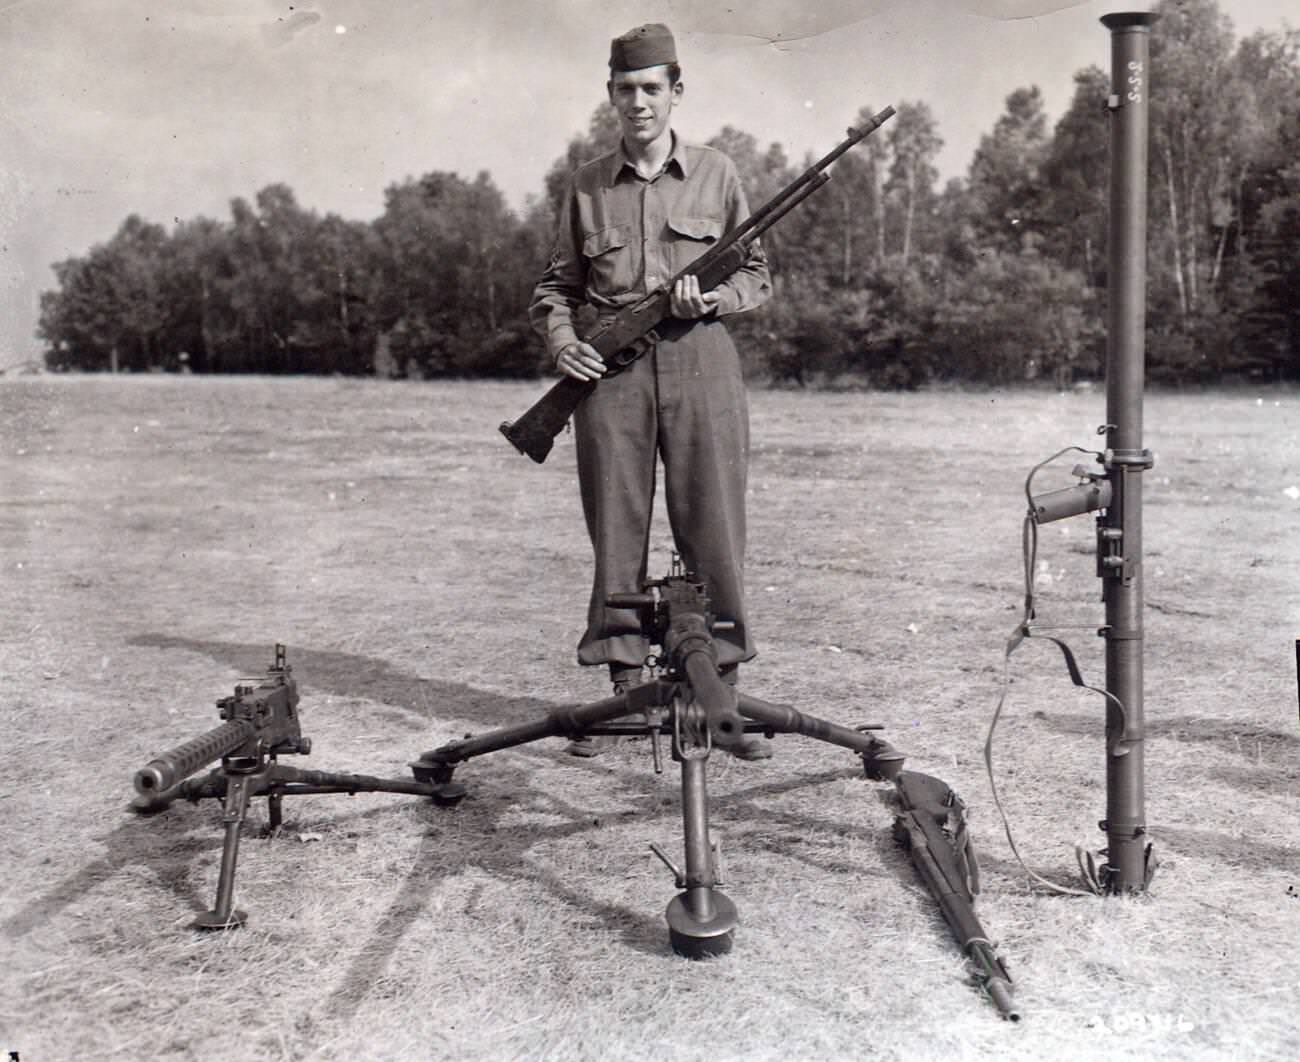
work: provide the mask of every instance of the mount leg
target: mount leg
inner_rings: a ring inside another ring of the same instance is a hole
[[[556,736],[573,738],[585,735],[611,734],[640,736],[650,733],[651,727],[644,719],[653,709],[670,703],[679,684],[661,678],[627,692],[581,706],[552,708],[544,718],[530,723],[498,729],[450,743],[424,753],[409,765],[418,783],[438,786],[448,797],[437,802],[454,803],[464,796],[464,788],[451,780],[458,765],[472,758]],[[615,722],[624,717],[642,715],[640,722]]]
[[[773,731],[800,734],[817,740],[847,748],[860,754],[867,777],[878,780],[893,780],[902,771],[904,755],[888,743],[861,730],[855,730],[798,711],[790,706],[768,702],[742,693],[738,698],[738,708],[742,716],[763,724]]]
[[[233,891],[241,828],[246,815],[250,792],[256,775],[232,773],[228,775],[223,814],[223,823],[225,830],[222,860],[219,876],[215,908],[199,916],[193,924],[194,928],[205,929],[235,928],[244,924],[246,917],[244,912],[233,909]]]
[[[737,917],[735,905],[728,897],[716,891],[717,879],[714,851],[709,839],[708,826],[706,771],[707,754],[682,759],[682,798],[686,861],[685,890],[672,899],[666,912],[672,947],[677,954],[694,959],[726,954],[731,949]]]

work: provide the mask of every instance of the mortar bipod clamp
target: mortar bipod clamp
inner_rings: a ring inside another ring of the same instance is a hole
[[[1154,453],[1148,449],[1108,449],[1103,452],[1102,463],[1108,470],[1112,468],[1133,468],[1141,470],[1151,469],[1154,465]]]

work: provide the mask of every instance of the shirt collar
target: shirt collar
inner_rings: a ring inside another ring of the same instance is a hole
[[[685,146],[673,130],[672,135],[672,147],[664,166],[663,172],[668,172],[675,169],[679,178],[686,179],[689,174],[689,165]],[[625,171],[630,171],[635,177],[635,166],[627,154],[621,139],[612,157],[611,177],[609,182],[612,186],[620,179]]]

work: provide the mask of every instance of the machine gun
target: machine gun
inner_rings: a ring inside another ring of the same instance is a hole
[[[671,294],[676,281],[690,274],[698,277],[701,292],[709,292],[747,262],[752,246],[759,236],[831,179],[827,168],[896,113],[888,106],[859,128],[849,128],[847,138],[749,217],[725,234],[716,244],[663,285],[621,310],[587,339],[606,363],[608,376],[627,367],[652,348],[659,338],[654,329],[670,317]],[[597,383],[565,377],[553,386],[515,422],[504,421],[498,430],[522,453],[542,464],[552,448],[554,438],[561,432],[582,400],[593,390]]]
[[[301,734],[298,712],[299,694],[282,644],[276,644],[274,661],[261,684],[238,683],[233,695],[216,701],[223,724],[158,756],[135,773],[134,784],[139,795],[133,805],[136,811],[150,815],[164,810],[180,797],[194,802],[207,798],[223,800],[224,845],[214,908],[195,919],[194,928],[219,929],[241,926],[247,915],[233,908],[233,890],[241,828],[252,796],[266,795],[268,799],[268,816],[271,836],[281,827],[283,796],[294,795],[384,791],[440,798],[435,787],[419,782],[351,774],[302,770],[275,762],[280,753],[309,754],[312,742]],[[201,778],[189,777],[218,758],[222,764]]]
[[[1021,1018],[1012,996],[1011,978],[974,912],[974,899],[979,891],[978,865],[967,834],[965,806],[948,785],[935,777],[905,770],[894,779],[900,808],[894,823],[894,838],[908,850],[914,865],[937,903],[957,942],[975,966],[976,976],[1003,1017],[1016,1023]]]
[[[231,695],[215,702],[223,724],[160,755],[135,773],[134,785],[141,798],[136,805],[142,810],[150,810],[183,780],[217,759],[239,763],[275,757],[282,753],[308,754],[311,748],[311,740],[302,736],[297,709],[299,701],[297,685],[285,660],[285,646],[276,644],[274,664],[268,669],[267,679],[258,685],[238,684]]]

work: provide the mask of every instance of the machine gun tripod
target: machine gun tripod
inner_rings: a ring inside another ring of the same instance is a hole
[[[608,606],[636,611],[641,625],[636,629],[663,652],[647,661],[655,675],[648,683],[585,706],[554,708],[543,719],[450,743],[421,755],[411,766],[416,779],[433,787],[439,803],[454,804],[466,795],[464,787],[452,779],[457,766],[474,757],[556,736],[572,738],[591,735],[649,735],[657,773],[663,770],[658,737],[670,736],[672,758],[680,764],[685,864],[681,869],[655,844],[650,847],[672,872],[679,892],[668,905],[666,914],[672,947],[677,953],[693,959],[728,952],[737,918],[735,904],[717,888],[722,885],[718,848],[708,834],[707,762],[712,749],[734,747],[751,734],[796,733],[859,753],[867,777],[890,781],[901,772],[904,756],[870,731],[882,729],[877,723],[852,729],[738,692],[721,679],[712,632],[727,626],[711,614],[705,586],[675,560],[667,577],[647,583],[642,592],[611,595]]]
[[[299,694],[282,644],[275,645],[275,660],[261,685],[237,684],[233,695],[216,701],[223,724],[164,753],[136,772],[133,783],[139,795],[132,807],[143,814],[159,813],[181,798],[194,802],[207,798],[223,800],[224,845],[214,908],[198,916],[193,925],[201,929],[235,928],[246,922],[245,912],[233,908],[233,891],[241,829],[252,797],[267,796],[270,832],[273,836],[282,823],[282,803],[284,796],[382,791],[427,796],[441,802],[437,787],[421,782],[354,774],[303,770],[276,762],[283,753],[309,754],[312,742],[301,734],[298,712]],[[188,777],[219,757],[222,763],[202,777]]]

